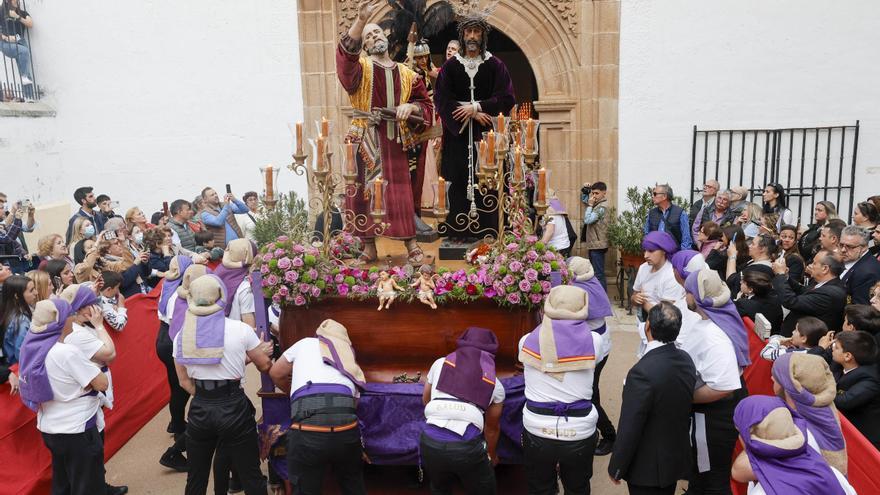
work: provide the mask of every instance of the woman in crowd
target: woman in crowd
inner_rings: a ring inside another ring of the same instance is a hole
[[[727,277],[727,284],[733,294],[739,289],[741,280],[741,273],[750,270],[759,270],[773,277],[772,262],[777,256],[778,247],[774,238],[767,234],[759,234],[748,243],[748,254],[751,259],[741,270],[736,270],[736,262],[738,251],[735,245],[728,247],[728,257],[726,273]]]
[[[819,250],[819,239],[821,234],[821,230],[827,221],[838,218],[837,211],[834,203],[827,201],[819,201],[814,208],[814,223],[809,225],[806,231],[802,234],[798,244],[799,251],[802,257],[807,263],[811,262],[814,255]]]
[[[63,236],[56,234],[52,234],[41,237],[38,242],[38,249],[37,254],[44,260],[61,260],[68,264],[72,270],[74,265],[73,261],[69,255],[67,247],[65,244]]]
[[[792,225],[783,225],[780,230],[779,237],[781,251],[780,255],[784,257],[789,271],[789,275],[791,279],[799,283],[803,281],[804,275],[805,263],[799,252],[797,244],[797,228]]]
[[[74,273],[72,267],[64,260],[54,259],[47,262],[45,269],[52,283],[54,293],[58,294],[65,288],[74,283]]]
[[[78,241],[74,244],[73,251],[73,259],[75,264],[81,263],[85,258],[85,254],[94,246],[95,242],[95,238],[86,238]]]
[[[247,213],[234,215],[243,233],[245,238],[256,242],[254,231],[256,226],[256,222],[259,217],[259,201],[258,194],[254,191],[249,191],[244,194],[242,198],[248,209]]]
[[[85,239],[93,239],[96,234],[95,226],[93,224],[88,218],[79,216],[74,220],[71,238],[68,247],[70,257],[74,259],[74,263],[76,263],[75,256],[75,248],[77,243]]]
[[[570,256],[571,248],[571,240],[567,228],[567,213],[559,200],[554,198],[550,200],[549,206],[546,214],[547,222],[545,226],[542,238],[542,242],[556,248],[559,253],[566,257]]]
[[[853,224],[863,229],[866,233],[866,235],[871,236],[875,227],[880,221],[880,215],[875,205],[871,202],[864,201],[857,204],[853,212]]]
[[[3,334],[2,341],[2,354],[8,364],[13,365],[19,361],[19,349],[29,329],[33,306],[36,304],[37,294],[33,281],[23,275],[13,275],[3,283],[2,300],[0,304],[0,330]]]
[[[718,272],[721,279],[726,279],[726,277],[728,247],[733,239],[736,248],[735,265],[737,271],[741,270],[750,260],[748,256],[748,244],[743,230],[738,226],[733,225],[722,229],[722,233],[721,242],[715,245],[713,249],[705,257],[707,265],[712,269]]]
[[[763,212],[760,206],[754,203],[748,203],[744,208],[740,216],[736,219],[734,223],[742,228],[746,238],[750,239],[754,237],[760,232],[760,228],[762,224],[762,220]]]
[[[53,288],[49,274],[45,271],[39,270],[34,270],[27,272],[26,276],[33,281],[37,292],[37,302],[48,299],[53,296]]]
[[[713,250],[722,242],[722,231],[718,224],[713,221],[707,221],[701,225],[696,237],[700,252],[706,259]]]
[[[80,283],[95,281],[102,270],[109,270],[119,273],[123,279],[119,289],[125,298],[145,292],[144,280],[151,274],[148,264],[149,254],[145,252],[132,261],[126,256],[126,249],[118,239],[100,239],[91,252],[87,253],[85,261],[75,267],[76,280]]]
[[[777,223],[777,231],[782,224],[795,224],[794,218],[791,210],[786,207],[786,195],[784,187],[777,183],[770,183],[765,188],[763,194],[763,213],[775,213],[779,215]]]
[[[155,226],[147,221],[147,218],[141,209],[137,207],[132,207],[125,213],[125,222],[128,228],[129,232],[134,233],[134,227],[137,226],[142,233]]]
[[[144,237],[144,244],[146,249],[150,254],[149,261],[150,275],[146,282],[150,288],[155,287],[168,270],[172,259],[171,240],[171,236],[170,229],[157,227],[152,229],[147,230]]]
[[[784,317],[780,302],[772,288],[772,277],[763,271],[753,270],[743,271],[740,287],[740,296],[735,302],[738,313],[743,317],[748,317],[755,321],[758,313],[763,314],[771,324],[771,333],[776,334],[780,333]]]

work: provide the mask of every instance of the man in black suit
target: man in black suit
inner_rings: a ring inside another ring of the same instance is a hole
[[[839,249],[842,254],[845,268],[841,279],[846,288],[850,304],[870,304],[870,290],[880,279],[880,261],[870,254],[868,248],[868,240],[864,230],[856,226],[847,226],[842,232]]]
[[[645,330],[648,342],[644,355],[629,371],[625,381],[618,432],[608,470],[611,480],[617,485],[623,479],[627,481],[630,494],[673,494],[678,480],[687,478],[691,465],[690,426],[692,401],[697,378],[695,366],[690,356],[684,351],[677,349],[674,343],[681,329],[682,313],[673,304],[663,301],[650,309]]]
[[[783,322],[781,334],[786,337],[791,336],[798,320],[805,316],[814,316],[825,322],[829,330],[838,332],[843,326],[843,312],[847,298],[846,289],[842,281],[838,278],[844,269],[844,264],[829,251],[821,250],[815,256],[810,266],[812,279],[816,282],[808,289],[789,279],[784,258],[780,258],[773,263],[774,278],[773,285],[783,307],[791,310]]]

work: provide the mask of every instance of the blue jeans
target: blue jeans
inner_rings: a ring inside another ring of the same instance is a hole
[[[602,249],[589,250],[589,259],[593,267],[595,275],[603,287],[603,288],[607,290],[607,285],[605,271],[605,258],[608,248]]]
[[[0,41],[0,51],[7,57],[15,59],[17,64],[20,75],[33,81],[33,77],[31,63],[31,55],[28,46],[22,41],[14,43],[6,41]]]

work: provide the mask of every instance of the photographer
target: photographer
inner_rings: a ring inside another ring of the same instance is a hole
[[[607,187],[604,182],[597,182],[593,184],[585,183],[581,190],[581,200],[586,206],[581,233],[581,240],[588,251],[588,256],[597,277],[603,288],[607,289],[607,285],[605,273],[605,257],[608,250],[607,230],[610,219],[607,208],[602,204],[606,202]]]
[[[0,192],[0,221],[5,222],[7,229],[12,225],[16,217],[16,212],[20,210],[22,222],[21,232],[26,233],[34,232],[39,226],[35,218],[35,208],[30,199],[18,200],[13,207],[12,211],[7,211],[5,207],[7,201],[7,197],[4,193]],[[25,254],[30,252],[23,236],[19,235],[17,240]]]
[[[26,269],[26,267],[21,266],[21,260],[27,256],[27,252],[22,246],[19,241],[20,234],[23,229],[22,214],[23,213],[18,204],[13,205],[12,209],[7,215],[6,208],[6,199],[5,195],[0,195],[0,219],[5,220],[0,222],[0,255],[8,260],[11,257],[19,257],[10,265],[14,272],[20,273]]]
[[[125,248],[117,237],[115,232],[106,231],[100,233],[98,242],[86,256],[85,261],[77,265],[74,270],[77,282],[81,283],[96,280],[103,270],[115,271],[121,275],[123,279],[119,289],[125,298],[147,291],[144,282],[150,273],[148,252],[140,252],[138,256],[131,261]]]

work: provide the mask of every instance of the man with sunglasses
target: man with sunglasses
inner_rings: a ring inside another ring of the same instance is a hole
[[[788,270],[784,257],[778,259],[771,265],[775,275],[772,282],[782,306],[790,311],[788,315],[783,321],[781,334],[786,337],[790,337],[799,319],[806,316],[812,316],[824,321],[830,331],[840,331],[843,323],[843,310],[846,304],[847,296],[846,288],[839,278],[845,267],[843,263],[831,252],[821,249],[815,256],[810,266],[810,271],[814,284],[807,288],[802,286],[788,277]]]
[[[690,220],[687,212],[679,206],[672,203],[673,195],[672,187],[667,184],[658,184],[652,190],[652,201],[655,206],[648,213],[645,223],[644,230],[645,235],[654,231],[660,231],[669,233],[680,247],[680,251],[692,249],[693,243],[690,231]]]
[[[839,246],[839,250],[842,255],[845,267],[841,279],[847,290],[849,304],[869,304],[871,287],[880,280],[880,262],[868,253],[868,240],[863,229],[855,224],[843,229]]]

